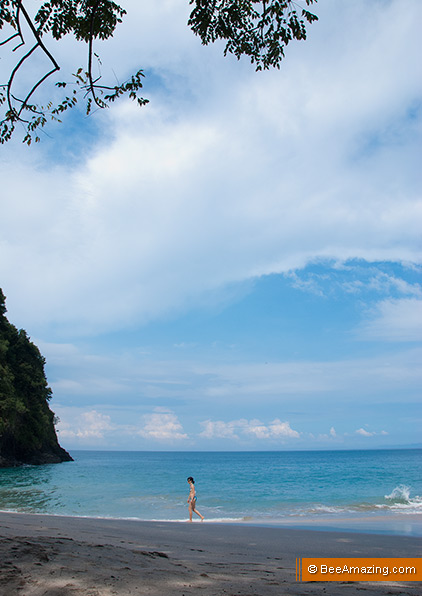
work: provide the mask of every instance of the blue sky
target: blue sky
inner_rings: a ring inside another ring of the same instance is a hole
[[[106,77],[144,67],[147,104],[142,110],[127,102],[87,118],[75,110],[59,128],[50,125],[40,145],[28,148],[16,141],[1,148],[0,286],[6,294],[9,320],[29,333],[47,359],[47,375],[53,390],[52,409],[59,415],[59,442],[68,449],[296,449],[371,448],[420,444],[422,367],[421,198],[421,78],[419,29],[422,7],[418,0],[319,1],[316,11],[321,19],[309,29],[308,41],[290,46],[280,71],[257,73],[246,62],[222,57],[221,46],[204,48],[185,26],[189,8],[185,1],[141,3],[130,0],[125,5],[129,13],[114,41],[99,48]],[[64,72],[84,55],[68,41],[56,49]]]

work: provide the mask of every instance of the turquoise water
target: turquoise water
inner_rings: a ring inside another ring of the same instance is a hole
[[[210,521],[235,521],[260,524],[283,524],[304,525],[325,520],[360,518],[379,521],[392,516],[402,522],[400,533],[415,533],[415,525],[408,531],[410,514],[422,514],[422,449],[408,450],[293,452],[112,452],[76,451],[71,453],[76,461],[55,465],[33,466],[0,470],[0,510],[97,517],[132,518],[147,520],[187,520],[188,487],[186,477],[191,475],[195,477],[199,511]]]

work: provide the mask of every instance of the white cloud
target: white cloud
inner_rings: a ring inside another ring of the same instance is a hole
[[[379,432],[373,431],[369,431],[361,427],[355,431],[355,433],[361,436],[366,437],[383,436],[388,436],[389,433],[384,430],[383,430]]]
[[[411,284],[400,278],[380,272],[376,276],[372,277],[368,285],[369,288],[380,292],[394,290],[403,295],[413,296],[421,298],[422,296],[422,286],[419,284]]]
[[[323,291],[319,283],[318,284],[319,279],[314,277],[310,279],[304,279],[299,275],[295,272],[288,272],[286,276],[291,280],[291,285],[296,288],[306,292],[314,294],[318,296],[324,296]]]
[[[327,269],[324,273],[317,273],[310,271],[290,272],[284,276],[289,279],[292,286],[305,292],[321,296],[339,291],[357,295],[364,293],[394,295],[398,294],[408,297],[422,298],[422,285],[417,283],[410,283],[399,277],[387,274],[380,269],[380,264],[357,263],[352,261],[345,263],[331,262],[331,270]],[[420,273],[419,267],[412,265],[409,269],[414,269]]]
[[[134,349],[127,351],[113,346],[106,357],[94,352],[43,343],[41,351],[47,359],[47,371],[49,382],[53,390],[53,402],[77,404],[95,409],[99,403],[112,403],[117,400],[138,408],[147,400],[147,406],[159,404],[173,409],[173,401],[188,404],[192,413],[207,411],[211,417],[210,408],[230,405],[233,409],[251,418],[259,416],[258,403],[271,409],[267,419],[277,414],[279,404],[289,404],[294,412],[294,404],[298,399],[303,403],[313,403],[320,398],[326,403],[336,403],[340,398],[343,404],[355,401],[357,397],[370,394],[376,403],[397,400],[405,385],[411,402],[419,397],[422,378],[421,360],[422,352],[419,348],[365,358],[355,358],[321,361],[316,360],[302,361],[257,363],[253,362],[228,362],[223,351],[219,358],[214,354],[212,360],[198,350],[178,358],[179,350],[170,357],[164,358],[159,355],[145,354]],[[237,434],[237,428],[220,427],[219,434]],[[217,432],[213,420],[209,432]],[[230,413],[226,417],[234,420],[237,415]]]
[[[227,439],[237,439],[250,435],[259,440],[274,439],[282,440],[294,438],[296,439],[300,437],[300,433],[290,427],[289,422],[283,422],[278,418],[267,424],[266,424],[257,419],[253,419],[249,421],[246,419],[242,419],[225,422],[220,420],[216,421],[208,420],[201,422],[204,429],[199,436],[208,439],[222,438]]]
[[[245,62],[221,58],[221,48],[202,48],[185,26],[186,2],[170,4],[163,1],[150,4],[129,2],[124,32],[100,51],[104,58],[128,59],[130,39],[140,39],[145,64],[169,83],[170,93],[151,90],[151,105],[140,111],[125,103],[100,117],[110,136],[92,147],[92,152],[76,166],[56,165],[29,150],[13,148],[0,165],[3,196],[7,197],[0,222],[1,253],[0,274],[11,313],[25,328],[62,330],[69,334],[89,334],[138,324],[202,302],[211,291],[223,298],[225,287],[261,275],[298,269],[317,256],[341,260],[352,258],[420,261],[420,225],[422,210],[415,158],[420,133],[416,119],[407,115],[422,91],[418,72],[418,24],[422,16],[422,3],[412,0],[398,0],[382,6],[362,0],[351,3],[330,2],[318,8],[321,18],[305,43],[291,47],[281,71],[256,74]],[[134,30],[139,25],[145,28],[145,39]]]
[[[376,308],[371,311],[372,318],[361,325],[357,330],[357,336],[363,339],[371,340],[392,341],[422,341],[422,300],[415,298],[403,298],[394,300],[389,299],[381,301]]]
[[[375,435],[377,433],[367,431],[363,428],[360,428],[354,432],[357,432],[355,433],[365,437],[371,437]]]
[[[95,410],[91,410],[80,414],[77,418],[70,422],[68,421],[60,421],[57,426],[59,433],[59,438],[67,440],[71,439],[92,440],[103,439],[105,434],[109,431],[114,430],[115,427],[111,424],[111,420],[110,416],[101,413]]]
[[[247,62],[222,57],[220,45],[206,48],[186,28],[187,0],[126,1],[129,14],[114,40],[96,47],[110,72],[146,67],[145,94],[152,102],[141,111],[126,102],[81,124],[95,121],[104,134],[83,145],[72,127],[64,128],[67,142],[46,138],[40,149],[9,144],[1,157],[0,277],[11,321],[41,338],[72,343],[40,346],[46,356],[55,398],[107,415],[107,403],[124,403],[139,417],[158,403],[174,409],[149,413],[142,426],[116,425],[118,418],[98,420],[69,416],[61,427],[75,437],[130,435],[134,448],[151,438],[192,440],[194,424],[183,418],[184,428],[174,412],[179,403],[187,404],[195,420],[206,418],[201,436],[260,442],[293,439],[298,431],[273,416],[283,410],[296,428],[296,403],[303,416],[320,402],[328,413],[333,403],[361,403],[371,394],[373,403],[399,402],[405,383],[408,403],[419,400],[421,379],[420,351],[399,347],[382,355],[357,358],[332,346],[313,359],[312,350],[289,355],[289,361],[258,364],[239,347],[238,358],[207,358],[199,334],[170,336],[173,352],[142,354],[129,345],[125,354],[113,342],[122,338],[106,332],[130,328],[135,334],[144,322],[171,317],[211,303],[229,304],[257,277],[273,273],[289,273],[294,286],[324,297],[332,281],[297,272],[309,262],[334,262],[333,269],[355,265],[356,260],[405,262],[409,267],[421,262],[420,119],[421,78],[414,74],[419,71],[421,1],[409,0],[382,2],[325,0],[316,6],[321,20],[310,28],[308,41],[290,45],[281,71],[256,74]],[[421,339],[421,286],[374,270],[373,275],[343,277],[342,291],[383,293],[390,296],[369,313],[358,331],[357,338],[402,341]],[[104,343],[99,354],[84,352],[79,338],[102,335]],[[76,59],[69,41],[56,45],[63,66]],[[77,163],[55,155],[68,149],[70,155],[79,153]],[[329,431],[323,438],[342,440],[343,435]],[[310,421],[304,431],[320,432]],[[349,427],[359,428],[359,417]],[[229,421],[220,421],[222,410]],[[366,440],[353,433],[354,441]]]
[[[295,438],[299,438],[300,435],[301,434],[291,428],[289,422],[282,422],[278,419],[274,419],[269,425],[270,436],[275,437]]]
[[[395,354],[382,355],[369,358],[356,358],[343,360],[282,362],[225,364],[215,365],[196,365],[196,373],[210,377],[204,390],[207,397],[220,402],[239,400],[243,404],[255,402],[258,396],[267,403],[276,403],[281,400],[293,400],[300,395],[302,400],[322,395],[325,401],[329,399],[337,400],[340,394],[343,402],[356,399],[356,395],[364,395],[370,390],[372,394],[381,395],[384,400],[393,390],[400,391],[405,379],[407,387],[418,391],[422,378],[422,371],[420,366],[421,350],[416,348]]]
[[[256,439],[267,439],[270,437],[270,433],[269,428],[262,423],[258,419],[254,419],[247,424],[243,430],[243,432],[253,435]]]
[[[389,433],[383,430],[379,432],[374,431],[370,431],[362,427],[354,431],[352,435],[350,432],[338,433],[333,426],[328,433],[320,433],[316,437],[314,433],[309,433],[308,437],[313,440],[317,439],[320,442],[327,442],[332,444],[345,444],[346,441],[350,446],[354,443],[353,439],[353,435],[357,435],[366,438],[378,436],[388,436]]]
[[[116,448],[124,448],[126,444],[134,448],[142,448],[150,443],[140,443],[140,438],[165,442],[180,441],[188,438],[175,414],[166,408],[156,407],[153,413],[142,416],[142,425],[134,423],[134,418],[137,414],[138,410],[124,404],[115,406],[107,406],[99,403],[95,409],[85,411],[79,406],[65,406],[58,404],[54,409],[58,415],[59,419],[57,426],[59,441],[74,447],[97,445],[101,447]],[[104,412],[111,409],[112,416]]]
[[[200,423],[204,429],[199,436],[208,439],[212,439],[216,438],[223,439],[238,439],[239,437],[235,432],[235,428],[239,425],[239,421],[226,422],[222,421],[217,421],[207,420]]]
[[[162,408],[155,408],[155,412],[144,416],[144,426],[139,431],[139,433],[142,437],[152,439],[159,441],[178,441],[188,439],[188,435],[183,432],[183,428],[176,415],[172,411]]]

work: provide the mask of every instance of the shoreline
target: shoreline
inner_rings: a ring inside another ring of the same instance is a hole
[[[253,526],[244,524],[159,522],[56,516],[37,514],[0,512],[0,595],[52,596],[102,596],[144,594],[149,596],[176,595],[192,596],[200,591],[203,596],[242,596],[319,595],[336,594],[345,587],[348,596],[372,596],[398,594],[419,594],[421,582],[317,582],[303,583],[296,581],[296,558],[317,556],[336,557],[420,557],[422,553],[422,540],[417,537],[299,529],[294,528]]]
[[[297,517],[263,520],[250,518],[209,518],[205,518],[205,525],[226,525],[282,529],[286,528],[312,531],[372,534],[394,536],[422,537],[422,515],[417,513],[407,514],[387,513],[373,515],[332,517],[326,516],[297,518]],[[64,514],[0,510],[0,515],[5,514],[55,517],[70,519],[83,519],[121,521],[126,521],[144,523],[187,523],[188,518],[175,520],[169,519],[146,519],[130,516],[126,517],[70,515]]]

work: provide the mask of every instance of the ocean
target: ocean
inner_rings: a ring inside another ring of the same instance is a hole
[[[334,526],[338,528],[413,535],[422,535],[422,449],[402,450],[240,452],[137,452],[73,451],[74,462],[52,465],[0,469],[0,510],[58,515],[169,521],[186,521],[188,516],[187,501],[189,490],[186,477],[193,475],[198,498],[197,507],[208,522],[246,523],[260,525],[330,528]]]

